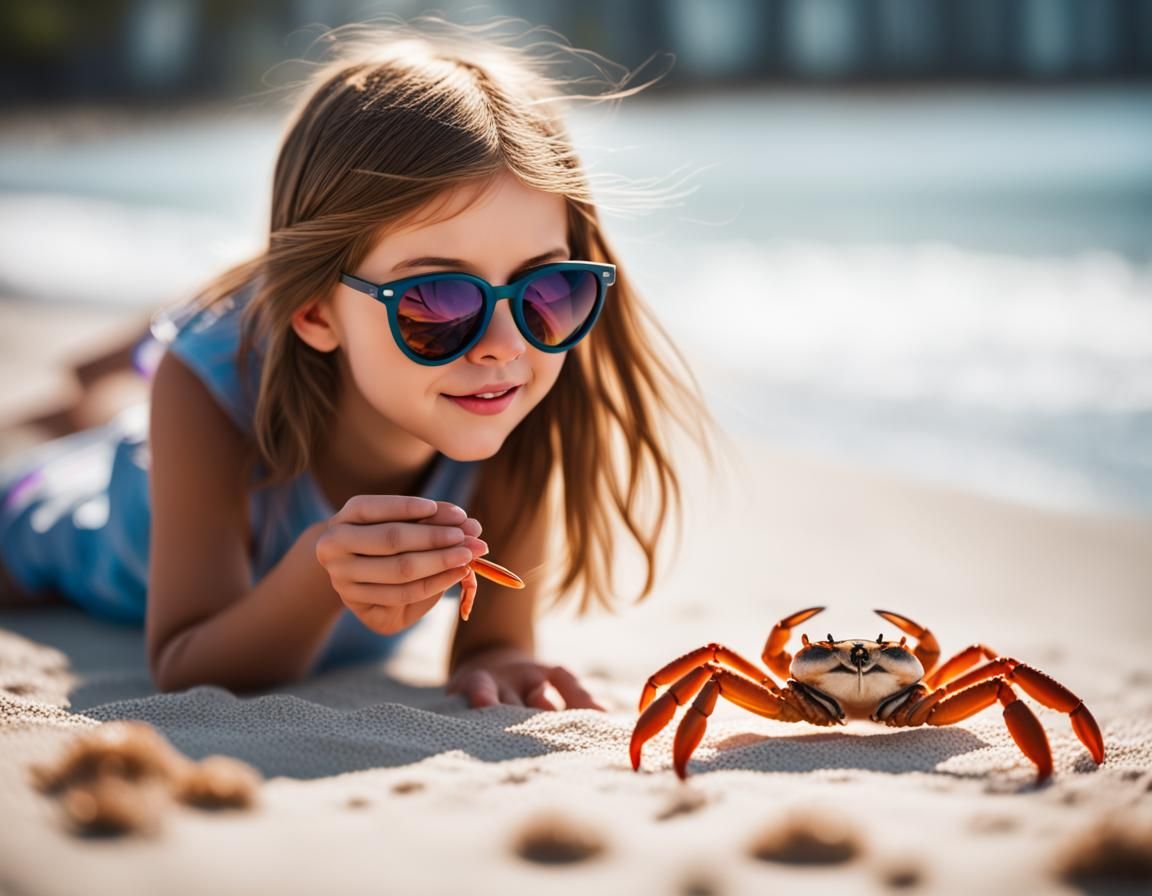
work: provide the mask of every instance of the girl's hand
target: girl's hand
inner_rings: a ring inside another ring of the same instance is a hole
[[[462,693],[471,708],[495,705],[502,703],[551,710],[559,709],[545,693],[549,683],[564,701],[568,709],[605,709],[580,684],[570,672],[562,667],[542,664],[523,651],[516,648],[495,648],[475,655],[460,665],[453,673],[446,687],[448,694]]]
[[[435,605],[448,587],[462,580],[469,571],[468,563],[489,551],[486,543],[479,539],[480,524],[455,505],[416,497],[381,495],[357,495],[329,520],[316,542],[316,558],[328,573],[333,586],[344,604],[368,627],[379,634],[393,634],[413,624]]]

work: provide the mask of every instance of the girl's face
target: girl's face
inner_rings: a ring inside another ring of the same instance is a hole
[[[343,428],[358,433],[368,443],[362,447],[381,460],[413,458],[430,447],[456,460],[480,460],[494,455],[514,428],[552,388],[564,362],[564,354],[542,352],[529,345],[517,329],[507,301],[498,302],[489,327],[475,347],[456,360],[441,366],[423,366],[404,356],[393,338],[385,305],[341,283],[327,299],[298,311],[293,322],[299,336],[322,352],[340,348],[343,385],[339,414],[354,413],[359,419]],[[566,203],[562,196],[527,187],[509,173],[483,187],[456,188],[437,202],[433,221],[395,230],[378,241],[358,267],[348,272],[377,284],[436,271],[465,271],[500,286],[513,280],[529,267],[569,258]],[[456,401],[455,397],[512,389],[511,395],[484,407],[490,413],[478,413],[476,402]]]

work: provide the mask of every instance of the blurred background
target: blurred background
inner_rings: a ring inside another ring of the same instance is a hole
[[[456,23],[515,15],[661,81],[615,110],[581,107],[570,122],[591,171],[680,187],[681,198],[647,214],[608,214],[607,226],[642,289],[694,364],[717,417],[731,431],[789,450],[860,464],[1028,504],[1071,511],[1152,514],[1152,0],[511,0],[483,4],[442,2],[434,8]],[[270,179],[290,84],[323,29],[392,13],[406,18],[433,11],[421,3],[336,0],[8,0],[0,8],[0,418],[4,452],[102,418],[123,396],[77,413],[78,390],[98,382],[151,312],[183,297],[220,268],[253,252],[264,239]]]

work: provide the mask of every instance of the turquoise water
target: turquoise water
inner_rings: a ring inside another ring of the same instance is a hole
[[[1015,500],[1056,508],[1152,513],[1152,91],[1108,89],[1002,93],[912,92],[877,95],[758,92],[636,102],[615,112],[586,108],[573,116],[573,131],[611,212],[606,224],[647,299],[699,366],[709,398],[726,427],[767,437],[781,446],[864,463]],[[152,305],[171,299],[259,242],[280,121],[274,115],[236,107],[113,126],[24,123],[0,130],[0,292],[48,300]],[[629,180],[620,197],[612,175]]]

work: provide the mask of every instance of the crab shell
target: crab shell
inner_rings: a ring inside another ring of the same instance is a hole
[[[830,636],[826,641],[810,642],[805,638],[805,645],[793,658],[789,672],[795,680],[816,690],[811,696],[823,704],[835,716],[851,719],[881,719],[897,707],[896,701],[889,707],[883,706],[886,700],[897,696],[921,680],[924,674],[923,664],[901,642],[871,641],[863,639],[832,640]]]

